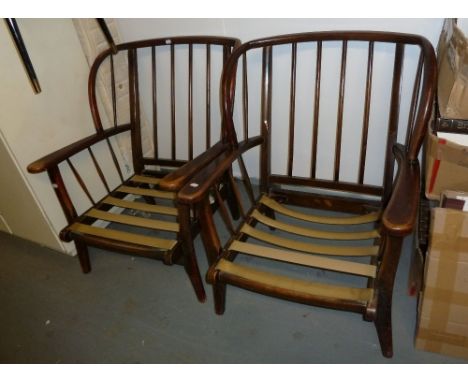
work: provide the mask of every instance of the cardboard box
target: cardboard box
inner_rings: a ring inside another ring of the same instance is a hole
[[[438,65],[439,69],[438,78],[438,103],[441,116],[445,118],[458,119],[468,119],[468,41],[462,31],[458,28],[453,19],[446,19],[444,23],[439,42],[438,49]]]
[[[468,192],[468,146],[460,145],[445,139],[439,138],[433,134],[428,134],[426,157],[426,184],[425,189],[426,197],[431,200],[440,200],[441,193],[446,190]]]
[[[418,313],[418,324],[415,344],[418,349],[445,354],[446,355],[468,359],[468,213],[458,210],[442,208],[434,208],[431,212],[431,221],[429,250],[426,259],[423,291],[420,297]]]

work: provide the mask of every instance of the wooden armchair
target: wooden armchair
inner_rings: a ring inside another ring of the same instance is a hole
[[[166,264],[180,263],[184,265],[199,300],[205,301],[205,294],[195,256],[184,251],[184,234],[190,230],[191,237],[198,232],[198,220],[189,214],[183,217],[179,216],[174,203],[176,192],[198,169],[204,166],[223,150],[223,143],[211,144],[219,140],[220,124],[219,98],[213,90],[220,80],[223,63],[240,40],[224,37],[193,36],[162,38],[121,44],[117,46],[118,56],[113,56],[110,48],[100,54],[92,65],[89,78],[89,100],[96,133],[69,145],[34,162],[27,167],[30,173],[47,172],[69,224],[59,233],[62,240],[75,242],[82,271],[87,274],[91,269],[87,246],[93,246],[162,260]],[[104,129],[101,115],[102,105],[98,102],[97,89],[101,85],[98,73],[106,72],[111,84],[105,84],[112,101],[112,126]],[[133,169],[127,177],[118,158],[114,138],[119,135],[130,140]],[[145,138],[141,127],[145,117],[141,106],[146,100],[152,127],[150,136]],[[181,169],[172,178],[172,191],[161,191],[158,186],[160,179],[177,168]],[[79,192],[73,189],[73,176],[89,202],[85,207],[77,207]],[[119,97],[119,89],[129,84],[129,103]],[[125,108],[129,109],[129,122],[123,123],[118,121],[125,113]],[[150,70],[146,81],[141,73],[146,63]],[[87,161],[92,166],[80,171],[80,164]],[[204,147],[194,145],[199,141],[204,142]],[[100,181],[101,193],[95,191]],[[96,183],[89,181],[92,172]],[[204,152],[196,157],[196,150]],[[146,84],[147,93],[141,93]],[[116,68],[119,57],[121,66]],[[153,139],[152,146],[147,140]],[[117,81],[116,76],[124,77]]]
[[[436,64],[433,48],[425,38],[414,35],[380,32],[341,31],[286,35],[250,41],[234,50],[224,69],[222,84],[225,140],[230,146],[178,192],[179,210],[197,207],[199,218],[204,222],[201,233],[210,263],[207,279],[213,286],[216,313],[223,314],[227,284],[275,297],[312,305],[361,313],[364,319],[375,323],[383,355],[389,357],[393,356],[391,314],[392,291],[404,237],[412,232],[417,211],[420,182],[418,155],[430,115],[435,86]],[[228,176],[242,216],[237,228],[219,196],[219,183]],[[255,146],[260,146],[259,196],[255,197],[255,190],[247,172],[256,164],[245,166],[246,151]],[[219,214],[229,234],[223,245],[209,202],[210,194],[220,203]],[[257,93],[260,112],[259,136],[248,139],[251,129],[253,97]],[[335,68],[336,100],[330,100],[330,71]],[[301,127],[299,109],[309,116],[309,124]],[[361,78],[360,92],[347,86]],[[233,175],[233,163],[237,164],[236,170],[242,181],[238,183]],[[375,169],[381,170],[377,180],[368,180]],[[353,61],[357,69],[350,74],[347,62]],[[234,96],[236,87],[240,87],[237,100],[241,107],[237,109]],[[388,90],[387,97],[378,98],[386,83]],[[361,100],[358,106],[348,103],[349,97]],[[299,87],[309,93],[310,98],[297,94]],[[352,124],[345,124],[344,114],[354,118]],[[352,175],[342,169],[355,163]],[[236,129],[246,138],[238,144]],[[252,83],[259,85],[260,91],[250,91]],[[332,115],[323,115],[332,103]],[[321,147],[321,140],[328,140],[329,146]],[[334,56],[339,62],[332,65],[329,59]],[[390,63],[390,71],[383,68],[384,63]],[[308,72],[310,82],[301,76]],[[394,162],[399,165],[394,177]],[[397,137],[406,143],[398,145]],[[281,90],[275,94],[275,85]],[[413,77],[405,77],[412,71]]]

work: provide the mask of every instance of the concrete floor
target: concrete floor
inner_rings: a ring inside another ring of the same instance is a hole
[[[86,275],[80,273],[78,260],[0,232],[0,256],[2,264],[0,271],[0,362],[5,363],[456,363],[464,361],[417,350],[413,347],[416,313],[416,299],[407,296],[406,292],[411,243],[407,241],[398,272],[393,310],[394,330],[394,357],[390,359],[382,358],[374,325],[366,322],[357,314],[312,307],[275,299],[232,287],[228,288],[226,313],[221,317],[214,314],[211,290],[207,286],[208,300],[203,304],[198,303],[183,268],[179,266],[165,266],[160,262],[91,248],[92,272]],[[202,272],[206,272],[207,266],[200,238],[196,239],[196,247]]]

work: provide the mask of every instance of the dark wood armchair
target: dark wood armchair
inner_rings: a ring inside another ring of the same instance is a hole
[[[189,230],[192,236],[198,232],[198,220],[189,214],[180,217],[174,203],[176,192],[197,170],[207,164],[223,150],[223,143],[211,144],[219,140],[220,123],[213,119],[216,111],[220,122],[219,100],[216,85],[220,80],[222,66],[239,40],[225,37],[192,36],[163,38],[119,44],[117,57],[109,49],[101,53],[92,65],[89,78],[89,100],[96,133],[46,156],[29,165],[27,170],[32,174],[47,171],[68,223],[60,233],[61,240],[75,242],[80,263],[84,274],[91,270],[88,245],[162,260],[166,264],[180,263],[184,265],[199,300],[205,301],[205,294],[195,256],[184,251],[184,236]],[[127,177],[117,156],[115,136],[130,136],[132,169]],[[111,127],[105,128],[101,117],[102,105],[98,102],[97,91],[103,85],[111,96],[112,110]],[[89,205],[80,212],[74,199],[80,192],[72,189],[73,176],[87,199]],[[181,168],[173,179],[171,191],[161,191],[158,185],[161,178],[177,168]],[[120,109],[119,87],[129,86],[129,101]],[[149,137],[142,136],[142,119],[151,120]],[[93,191],[97,185],[88,181],[90,171],[101,187],[101,193]],[[101,84],[98,74],[107,71],[110,84]],[[80,171],[79,163],[87,160],[92,166]],[[150,115],[144,115],[141,105],[145,102]],[[145,78],[142,72],[146,63],[150,73]],[[146,146],[153,147],[152,153],[142,149]],[[126,107],[129,120],[123,121]],[[203,149],[193,142],[204,142]],[[186,150],[179,147],[181,142],[185,143]],[[153,140],[151,146],[145,140]],[[106,223],[115,223],[110,228]],[[148,93],[141,93],[144,87]],[[62,174],[68,172],[68,179]]]
[[[414,35],[380,32],[341,31],[295,34],[249,41],[234,50],[224,69],[222,89],[225,134],[224,141],[230,145],[178,192],[179,210],[195,207],[202,222],[202,236],[210,263],[207,279],[213,286],[216,313],[224,314],[227,284],[275,297],[327,308],[346,310],[362,314],[364,319],[375,323],[383,355],[390,358],[393,354],[391,312],[393,287],[404,236],[412,232],[417,211],[420,183],[418,155],[428,125],[436,82],[436,61],[432,46],[425,38]],[[242,216],[237,227],[219,195],[220,182],[228,176]],[[260,160],[257,196],[247,171],[254,167],[245,165],[246,150],[259,145]],[[222,240],[209,202],[210,194],[220,203],[219,215],[229,233],[227,241]],[[355,89],[348,88],[348,82],[361,78],[361,106],[351,108],[345,99],[359,97]],[[325,97],[331,89],[323,82],[333,66],[337,77],[335,101]],[[253,97],[259,94],[260,126],[250,126]],[[298,108],[309,115],[309,126],[299,126]],[[361,73],[347,71],[351,58],[365,64],[357,66]],[[359,116],[359,123],[345,126],[344,114]],[[369,172],[380,168],[379,183],[366,180]],[[298,86],[311,88],[309,99],[296,94]],[[299,78],[299,69],[313,71],[309,82]],[[355,174],[345,173],[345,160],[355,164]],[[286,79],[287,90],[275,94],[275,86]],[[320,146],[320,139],[334,133],[326,148]],[[388,82],[388,96],[378,102],[378,96]],[[337,64],[324,63],[325,56],[338,58]],[[332,117],[322,115],[334,101]],[[390,63],[391,70],[382,70],[382,62]],[[241,181],[237,181],[233,174],[233,163]],[[257,128],[260,134],[252,138],[249,133]],[[236,129],[245,139],[238,144]],[[251,83],[256,83],[260,90],[251,91]],[[405,78],[412,65],[414,76]],[[301,166],[306,169],[307,175],[300,175]],[[332,160],[320,160],[327,153]],[[354,147],[349,137],[357,137]],[[328,174],[320,167],[328,164]],[[386,124],[376,122],[385,116]],[[283,119],[276,122],[273,115]],[[399,167],[395,175],[395,161]],[[379,166],[378,156],[383,157]],[[275,70],[277,61],[281,67]]]

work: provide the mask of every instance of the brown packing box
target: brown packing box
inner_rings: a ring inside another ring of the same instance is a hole
[[[468,119],[468,41],[462,32],[451,19],[446,19],[441,34],[438,47],[438,64],[439,68],[438,79],[438,100],[441,117],[453,119]]]
[[[433,200],[440,200],[441,193],[446,190],[461,191],[468,191],[468,147],[454,143],[438,137],[432,134],[428,134],[427,148],[426,153],[426,185],[425,190],[427,198]]]
[[[423,291],[420,297],[418,313],[419,318],[415,344],[418,349],[445,354],[451,356],[468,359],[468,213],[452,209],[434,208],[431,212],[430,242],[426,260]]]

